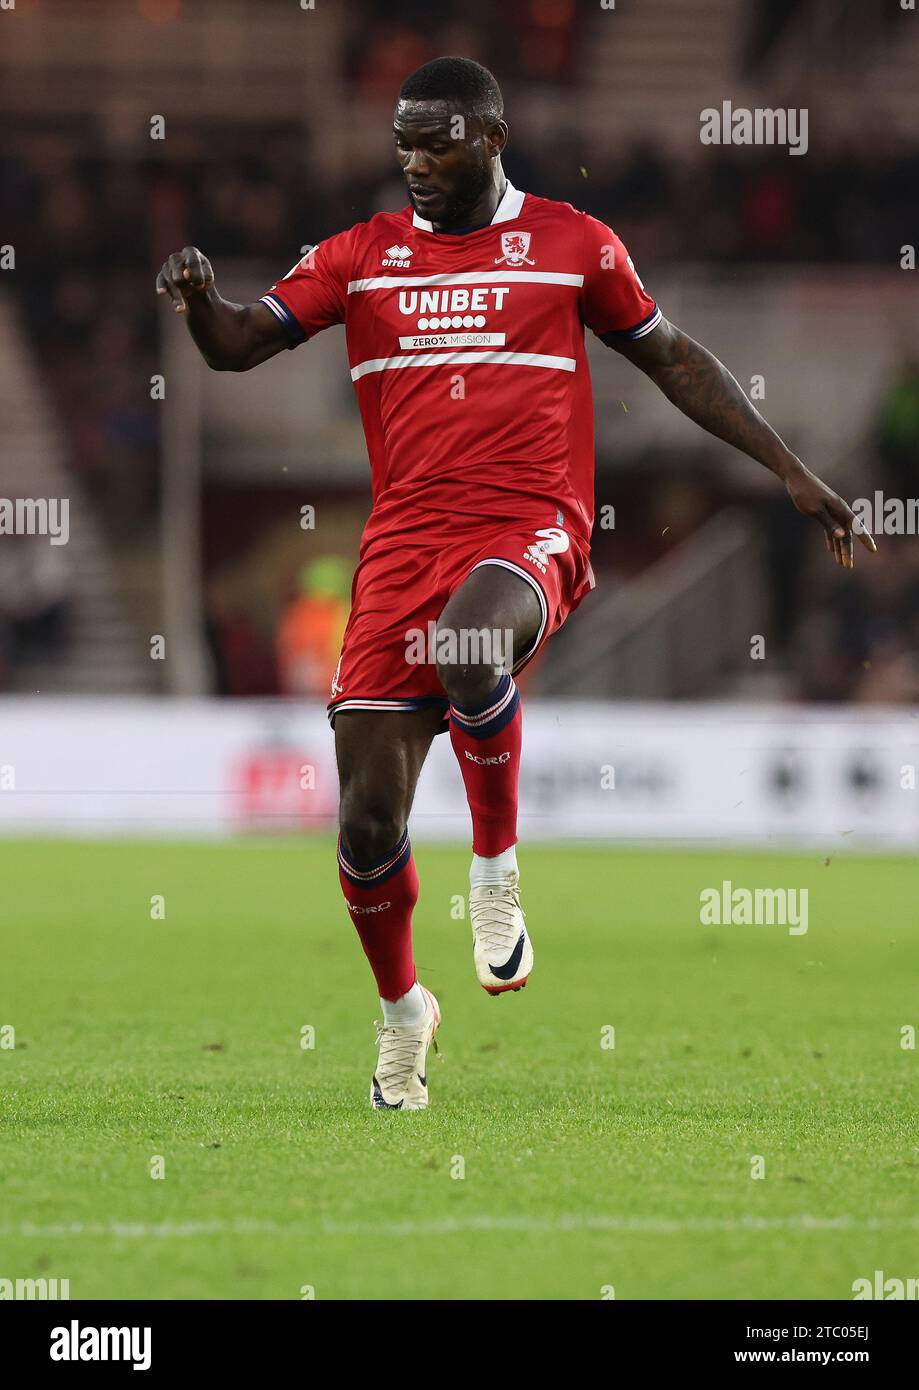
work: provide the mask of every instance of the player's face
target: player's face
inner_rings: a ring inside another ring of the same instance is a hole
[[[438,226],[464,225],[492,180],[492,162],[500,147],[478,119],[451,111],[444,102],[399,101],[394,120],[394,134],[397,158],[405,176],[410,199],[418,215]]]

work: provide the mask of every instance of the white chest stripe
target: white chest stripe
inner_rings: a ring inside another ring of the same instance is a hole
[[[438,366],[446,364],[463,364],[486,363],[490,365],[514,365],[546,368],[574,372],[576,368],[576,362],[573,358],[533,353],[502,351],[439,351],[365,360],[351,369],[351,379],[355,381],[368,374],[397,368]]]
[[[421,286],[449,286],[494,283],[512,284],[517,283],[554,284],[581,288],[584,282],[583,274],[505,270],[465,273],[445,273],[426,276],[381,276],[352,281],[348,285],[348,294],[380,289],[403,288]]]

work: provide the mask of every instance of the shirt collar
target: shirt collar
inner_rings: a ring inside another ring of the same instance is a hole
[[[489,225],[510,221],[516,219],[520,214],[526,194],[518,190],[507,179],[505,191],[498,205]],[[418,216],[417,212],[413,212],[412,224],[417,229],[433,232],[433,224],[429,221]]]

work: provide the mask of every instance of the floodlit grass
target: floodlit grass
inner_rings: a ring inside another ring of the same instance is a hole
[[[599,1298],[605,1285],[628,1298],[852,1298],[852,1281],[879,1268],[901,1279],[919,1274],[919,1140],[916,1051],[901,1048],[901,1028],[919,1024],[919,897],[913,860],[522,847],[519,861],[537,965],[526,991],[491,999],[474,982],[468,923],[451,919],[451,900],[466,891],[467,851],[418,846],[422,891],[415,931],[419,976],[441,999],[441,1060],[429,1057],[430,1110],[379,1114],[367,1106],[379,1002],[340,896],[330,840],[198,844],[5,842],[0,848],[4,904],[0,934],[0,1024],[15,1027],[15,1049],[0,1047],[0,1277],[68,1277],[72,1298],[298,1298],[311,1285],[317,1298]],[[736,885],[809,889],[809,932],[792,937],[783,926],[700,926],[699,893],[726,878]],[[151,897],[164,895],[165,920],[151,919]],[[315,1047],[300,1047],[303,1026],[315,1028]],[[765,1178],[751,1178],[753,1156],[765,1159]],[[150,1177],[156,1155],[166,1164],[162,1181]],[[611,1025],[616,1047],[600,1046]]]

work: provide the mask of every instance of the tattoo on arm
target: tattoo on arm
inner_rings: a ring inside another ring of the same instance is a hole
[[[781,475],[791,455],[781,439],[758,412],[728,369],[704,347],[671,324],[662,323],[656,331],[634,343],[612,344],[650,377],[673,404],[700,426]]]

